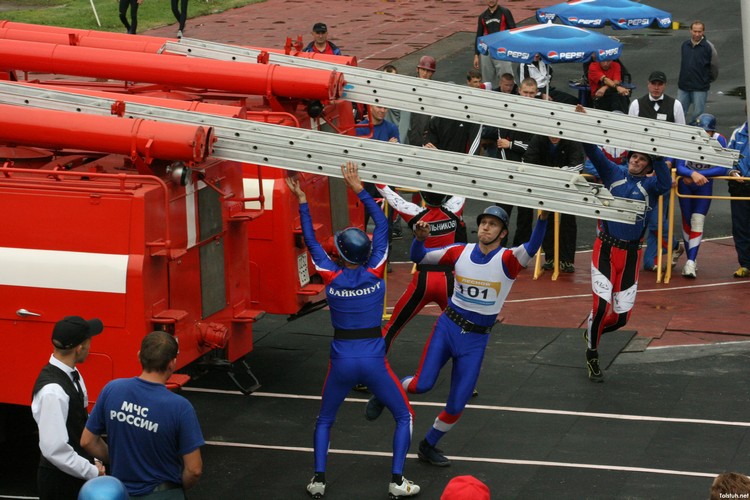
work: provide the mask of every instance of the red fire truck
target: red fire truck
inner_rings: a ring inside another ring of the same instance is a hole
[[[326,107],[330,124],[350,133],[353,122],[351,103],[330,104],[340,91],[341,77],[334,71],[315,71],[212,61],[186,64],[186,58],[155,53],[165,40],[29,25],[3,22],[0,26],[0,52],[14,56],[3,60],[0,79],[31,88],[59,89],[114,103],[107,112],[117,116],[93,116],[63,104],[47,111],[0,104],[0,207],[7,218],[0,236],[0,329],[10,352],[1,374],[13,382],[0,388],[0,403],[30,405],[30,387],[50,353],[52,324],[68,314],[102,318],[106,329],[95,341],[84,369],[92,400],[109,379],[138,374],[137,351],[144,333],[157,329],[171,332],[180,341],[179,367],[208,356],[221,365],[234,363],[253,350],[252,325],[264,312],[293,315],[312,307],[322,289],[300,237],[295,199],[285,187],[283,169],[213,158],[213,127],[162,122],[162,115],[180,111],[300,128],[316,127],[308,111],[311,106]],[[304,176],[305,188],[316,201],[313,207],[318,237],[329,241],[336,227],[363,224],[362,211],[354,198],[323,176]],[[135,102],[158,109],[152,119],[121,119]],[[347,110],[338,118],[338,107]]]

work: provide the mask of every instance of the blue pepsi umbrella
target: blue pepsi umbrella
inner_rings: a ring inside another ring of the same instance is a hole
[[[622,49],[621,43],[606,36],[580,28],[570,26],[547,23],[506,30],[477,38],[477,48],[482,55],[490,55],[493,59],[521,63],[531,63],[538,52],[541,56],[542,60],[549,64],[568,62],[588,63],[595,55],[597,60],[614,60],[620,57]]]
[[[629,0],[571,0],[571,1],[544,8],[538,9],[536,13],[537,20],[541,23],[552,21],[557,18],[566,25],[588,28],[602,28],[608,23],[616,30],[627,30],[651,27],[670,28],[672,24],[671,13]]]

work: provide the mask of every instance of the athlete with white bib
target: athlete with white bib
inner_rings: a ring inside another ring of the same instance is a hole
[[[432,389],[443,366],[451,359],[453,364],[450,391],[446,405],[419,446],[418,459],[436,466],[447,466],[451,463],[436,446],[444,434],[449,431],[461,416],[477,382],[490,331],[519,272],[532,260],[543,240],[547,223],[547,212],[542,212],[528,242],[510,249],[501,246],[500,242],[508,234],[508,214],[499,206],[489,206],[477,217],[478,231],[478,244],[459,243],[436,249],[426,249],[424,243],[430,232],[430,225],[422,220],[415,225],[415,239],[412,245],[411,259],[418,264],[449,265],[455,269],[455,285],[448,306],[438,319],[423,352],[421,363],[415,375],[402,380],[403,388],[410,393],[423,393]],[[368,403],[366,414],[370,420],[378,417],[384,406],[375,396]]]

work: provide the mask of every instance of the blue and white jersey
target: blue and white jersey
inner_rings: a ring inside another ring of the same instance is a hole
[[[503,264],[503,254],[511,252],[503,247],[485,262],[474,262],[471,257],[476,244],[468,244],[455,263],[455,284],[451,302],[463,309],[481,314],[496,316],[500,311],[509,292],[514,280],[506,273]]]
[[[604,185],[608,188],[613,196],[645,201],[649,210],[653,209],[658,201],[658,197],[668,192],[671,187],[671,176],[669,170],[663,160],[655,160],[654,165],[655,176],[633,176],[628,171],[628,165],[619,165],[607,159],[597,145],[583,143],[585,154],[591,161]],[[637,241],[641,239],[646,225],[646,218],[644,213],[644,217],[632,224],[608,221],[604,222],[600,221],[600,229],[618,239],[628,241]]]

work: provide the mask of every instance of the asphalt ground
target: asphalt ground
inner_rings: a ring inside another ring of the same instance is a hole
[[[440,469],[417,461],[416,446],[443,405],[450,381],[450,365],[446,366],[432,392],[410,397],[415,411],[414,438],[404,475],[422,486],[421,498],[436,499],[451,477],[470,473],[487,483],[494,498],[656,498],[705,499],[713,477],[723,471],[750,471],[749,398],[745,385],[750,351],[746,343],[622,352],[634,334],[633,330],[610,333],[600,348],[606,381],[595,385],[588,380],[582,360],[584,345],[580,329],[501,325],[493,332],[478,385],[479,396],[471,401],[461,419],[440,443],[454,465]],[[294,323],[273,315],[255,325],[255,349],[246,360],[263,387],[251,396],[243,396],[225,374],[216,372],[196,376],[182,393],[196,407],[207,444],[203,449],[204,477],[190,495],[190,499],[306,498],[305,486],[313,471],[312,435],[327,364],[331,333],[325,309]],[[390,445],[394,424],[387,411],[377,422],[366,422],[363,413],[368,394],[352,392],[339,411],[329,454],[327,499],[386,499],[390,465]],[[0,493],[3,498],[35,498],[33,440],[20,437],[4,446]],[[413,373],[435,318],[418,315],[396,341],[389,359],[399,377]],[[241,383],[252,382],[239,374]]]

